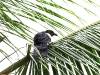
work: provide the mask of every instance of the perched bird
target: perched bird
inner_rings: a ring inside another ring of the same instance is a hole
[[[34,45],[39,51],[40,52],[41,56],[47,56],[48,53],[48,45],[51,42],[51,39],[50,36],[52,37],[52,36],[54,36],[54,35],[57,36],[57,34],[52,31],[52,30],[46,30],[46,31],[40,32],[38,33],[34,36]],[[39,55],[36,50],[34,50],[34,54],[33,54],[34,57],[38,57]],[[48,34],[50,34],[48,35]],[[49,35],[51,35],[49,36]]]

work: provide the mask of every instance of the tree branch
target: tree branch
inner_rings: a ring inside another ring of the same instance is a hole
[[[5,69],[1,72],[0,71],[0,75],[4,74],[8,74],[13,71],[19,67],[23,65],[29,61],[31,59],[29,55],[26,56],[17,62],[16,62],[7,68]]]

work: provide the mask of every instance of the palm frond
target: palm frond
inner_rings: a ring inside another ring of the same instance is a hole
[[[93,75],[91,74],[95,75],[99,75],[100,74],[99,69],[100,71],[100,59],[99,54],[100,50],[99,46],[100,48],[100,40],[99,42],[100,38],[99,39],[100,35],[100,20],[99,22],[91,26],[87,27],[84,29],[73,34],[58,41],[54,43],[49,46],[49,54],[47,58],[44,58],[44,62],[41,58],[35,60],[37,60],[37,66],[35,67],[39,67],[37,68],[34,67],[35,71],[37,71],[41,68],[41,66],[44,66],[42,69],[45,71],[35,72],[35,74],[34,73],[34,71],[31,72],[33,72],[32,74],[34,75],[39,74],[37,75],[39,75],[43,73],[45,74],[45,72],[49,74],[50,73],[48,66],[44,65],[50,63],[52,67],[53,73],[55,73],[55,72],[59,75],[59,72],[62,75],[67,75],[65,74],[74,75],[87,75],[85,74],[90,75],[88,74]],[[31,63],[33,64],[35,65],[35,63]],[[40,66],[38,65],[42,65]],[[84,70],[85,68],[85,72]]]
[[[34,59],[32,55],[30,54],[31,61],[27,62],[26,65],[24,65],[22,66],[23,70],[18,69],[18,71],[16,75],[19,75],[19,71],[21,75],[22,74],[26,74],[24,75],[28,74],[30,75],[32,74],[34,75],[39,74],[37,75],[43,74],[47,74],[49,75],[52,71],[55,74],[56,71],[56,74],[61,75],[84,75],[85,74],[90,75],[88,74],[93,75],[98,75],[100,74],[99,69],[100,71],[100,59],[99,55],[100,49],[99,50],[100,44],[99,46],[100,42],[100,37],[99,39],[100,35],[100,21],[98,21],[98,22],[85,28],[70,35],[54,43],[51,43],[49,46],[49,55],[47,57],[41,58],[42,57]],[[49,68],[50,67],[49,64],[50,64],[52,68],[51,68],[52,70],[51,72]]]
[[[32,39],[34,37],[30,36],[37,32],[39,31],[35,29],[35,25],[30,26],[25,24],[20,18],[28,19],[39,24],[39,26],[41,26],[46,29],[48,29],[48,26],[57,31],[61,36],[65,36],[63,32],[67,33],[66,34],[74,33],[55,42],[50,44],[49,47],[49,54],[47,57],[34,59],[32,55],[30,53],[29,55],[30,49],[32,45],[28,45],[28,49],[27,53],[28,53],[24,58],[17,62],[12,65],[0,73],[9,73],[16,69],[17,69],[15,73],[17,75],[47,75],[51,74],[51,72],[55,75],[99,75],[100,73],[100,59],[99,55],[100,47],[99,49],[100,39],[100,21],[77,32],[73,32],[76,31],[75,30],[67,25],[64,25],[63,22],[60,22],[55,19],[56,18],[61,20],[64,21],[72,26],[73,26],[79,29],[81,27],[79,26],[71,20],[60,14],[59,13],[52,10],[52,8],[55,8],[58,11],[62,10],[66,12],[66,13],[76,17],[81,23],[86,22],[82,18],[75,14],[74,11],[73,11],[62,6],[57,4],[52,0],[49,2],[45,0],[38,0],[36,1],[40,4],[33,3],[26,0],[26,1],[20,0],[22,1],[14,0],[4,0],[0,1],[0,25],[1,29],[0,36],[4,36],[7,38],[4,40],[3,41],[16,52],[18,49],[9,39],[3,32],[5,32],[16,36],[24,39],[33,44]],[[72,0],[68,0],[68,1],[63,0],[65,3],[70,2],[83,8],[88,12],[96,16],[92,11]],[[1,54],[2,52],[4,53],[2,49],[0,49]],[[52,7],[50,8],[46,7],[45,5]],[[92,2],[91,4],[93,4],[94,3],[90,0],[87,1]],[[55,18],[52,18],[49,16],[54,16]],[[45,23],[45,25],[44,25],[39,22]],[[12,16],[15,18],[14,19],[10,17]],[[24,55],[21,51],[20,52]]]
[[[56,67],[54,68],[58,71],[60,71],[61,75],[66,75],[67,72],[64,71],[68,71],[69,74],[74,75],[78,75],[87,74],[92,73],[94,75],[99,75],[100,73],[99,74],[100,66],[100,59],[99,55],[100,47],[99,49],[100,45],[99,46],[100,42],[100,37],[99,39],[100,35],[100,20],[99,22],[93,25],[94,26],[86,27],[86,29],[80,31],[71,35],[71,36],[63,38],[63,39],[58,41],[53,44],[50,45],[49,50],[49,54],[48,58],[44,59],[46,61],[51,63],[52,67]],[[85,74],[82,67],[83,65],[85,69],[87,69]],[[59,70],[57,69],[58,67],[59,69]],[[65,66],[66,64],[66,68]]]

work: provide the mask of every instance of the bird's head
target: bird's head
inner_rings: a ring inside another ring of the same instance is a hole
[[[45,32],[50,34],[51,36],[55,36],[53,35],[58,36],[58,35],[51,30],[46,30]]]

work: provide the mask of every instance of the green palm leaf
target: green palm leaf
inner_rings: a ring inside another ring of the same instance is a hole
[[[53,73],[55,75],[99,75],[100,73],[100,59],[99,55],[100,51],[100,37],[100,21],[97,22],[92,25],[86,27],[82,29],[79,28],[82,28],[69,19],[64,16],[63,16],[57,12],[54,11],[50,8],[44,6],[47,5],[54,8],[55,8],[58,10],[62,10],[67,13],[75,17],[81,22],[87,22],[82,19],[82,18],[75,14],[75,12],[66,8],[62,6],[57,4],[52,0],[50,2],[43,0],[37,0],[38,3],[33,3],[26,0],[27,1],[22,1],[14,0],[16,1],[10,0],[4,0],[0,1],[0,25],[1,29],[0,36],[5,38],[2,42],[6,43],[6,44],[14,50],[17,54],[19,57],[18,50],[23,56],[24,57],[17,62],[13,64],[1,72],[0,73],[1,74],[6,74],[16,70],[15,75],[49,75]],[[41,26],[41,28],[48,29],[49,29],[48,26],[50,27],[58,33],[63,38],[50,44],[49,47],[49,55],[46,57],[41,58],[43,57],[36,58],[38,59],[33,58],[32,54],[30,53],[33,42],[33,36],[30,36],[34,34],[39,31],[35,29],[35,25],[30,26],[25,24],[20,18],[27,19],[28,19],[33,22],[35,22]],[[28,46],[27,51],[27,55],[25,56],[22,51],[17,49],[19,48],[15,46],[3,32],[13,35],[14,35],[28,41],[30,43]],[[76,31],[67,25],[64,25],[63,22],[60,22],[55,19],[51,18],[48,14],[68,23],[72,26],[78,28],[76,29],[81,29],[78,31]],[[94,15],[96,14],[92,12],[92,11],[82,6],[76,2],[72,1],[74,0],[69,0],[67,1],[63,0],[65,3],[70,2],[83,8],[88,12]],[[5,57],[9,55],[1,49],[0,50],[0,51]],[[99,7],[99,5],[95,4],[93,1],[89,0],[88,1],[88,2]],[[68,36],[64,36],[66,35],[63,33],[69,34]],[[8,15],[12,15],[14,18],[14,19],[10,16]],[[45,25],[41,24],[44,23],[45,23]],[[10,60],[9,58],[6,59]]]

